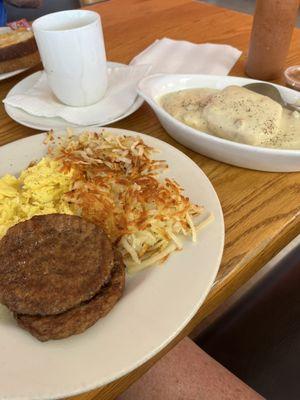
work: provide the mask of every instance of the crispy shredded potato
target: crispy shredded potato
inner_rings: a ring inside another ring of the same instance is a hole
[[[130,272],[136,271],[158,262],[163,262],[172,251],[182,248],[181,235],[190,236],[196,242],[196,231],[203,225],[195,226],[193,219],[203,213],[203,207],[191,203],[188,197],[183,195],[183,190],[175,181],[168,178],[162,180],[161,175],[168,167],[165,161],[151,158],[157,151],[144,143],[142,139],[135,136],[117,136],[104,131],[100,133],[86,132],[78,136],[69,131],[67,137],[57,138],[50,132],[47,139],[49,156],[60,161],[63,165],[62,171],[67,172],[72,170],[74,182],[71,191],[64,196],[83,217],[97,224],[101,225],[112,241],[116,243]],[[203,222],[208,223],[212,217]]]

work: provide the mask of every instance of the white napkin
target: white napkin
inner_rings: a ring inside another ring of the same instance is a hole
[[[21,94],[9,95],[4,99],[4,103],[14,107],[20,108],[29,113],[36,116],[47,117],[62,117],[65,121],[82,126],[93,125],[103,125],[124,114],[133,104],[137,96],[136,87],[139,80],[146,75],[151,67],[146,65],[139,65],[137,66],[129,66],[108,68],[108,88],[104,98],[94,105],[83,107],[73,107],[62,104],[53,94],[48,84],[45,72],[42,72],[37,82],[27,91]]]
[[[174,74],[178,73],[189,74],[204,74],[227,75],[240,56],[242,52],[232,46],[216,44],[195,44],[190,42],[173,40],[168,38],[157,40],[138,55],[131,60],[131,65],[152,64],[151,74],[158,73],[167,73]]]

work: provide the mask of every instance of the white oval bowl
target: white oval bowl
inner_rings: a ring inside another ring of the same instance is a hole
[[[226,76],[202,75],[179,75],[155,74],[142,79],[139,83],[138,88],[138,93],[150,105],[164,128],[176,141],[197,152],[213,159],[237,166],[257,170],[273,172],[285,172],[300,171],[300,150],[295,150],[277,149],[254,146],[235,142],[211,135],[188,126],[173,117],[160,106],[159,101],[160,96],[167,93],[185,89],[206,87],[213,88],[222,89],[230,85],[237,85],[241,86],[258,81],[246,78]],[[285,101],[293,103],[300,99],[300,93],[288,88],[278,85],[274,85],[280,92]]]

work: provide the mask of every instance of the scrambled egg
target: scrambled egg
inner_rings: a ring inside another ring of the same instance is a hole
[[[0,180],[0,239],[4,236],[8,228],[35,215],[49,214],[53,213],[74,214],[72,207],[65,199],[64,194],[72,189],[72,171],[65,173],[60,172],[60,163],[47,157],[45,157],[35,165],[24,170],[21,174],[19,178],[11,175],[5,175]]]

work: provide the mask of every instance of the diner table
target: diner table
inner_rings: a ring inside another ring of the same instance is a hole
[[[159,359],[197,326],[245,283],[277,253],[300,233],[300,173],[271,173],[239,168],[207,158],[188,149],[174,141],[164,130],[148,105],[144,103],[140,109],[125,119],[111,125],[113,127],[122,128],[144,133],[167,142],[182,151],[198,164],[211,181],[219,197],[224,214],[226,232],[224,253],[217,278],[206,300],[192,319],[172,342],[149,361],[127,375],[105,386],[71,398],[75,400],[109,400],[114,399],[150,368]],[[200,1],[182,0],[110,0],[86,7],[101,14],[108,60],[118,62],[127,63],[136,55],[158,38],[166,37],[198,43],[218,43],[229,44],[241,50],[243,54],[231,71],[230,75],[245,76],[245,63],[252,21],[252,17],[248,15],[210,5]],[[1,104],[0,117],[0,145],[38,133],[37,131],[20,125],[9,118]],[[300,30],[295,29],[286,65],[300,64]],[[32,71],[28,71],[0,83],[2,100],[13,86]],[[275,81],[284,84],[282,78]],[[201,264],[201,253],[198,260]]]

